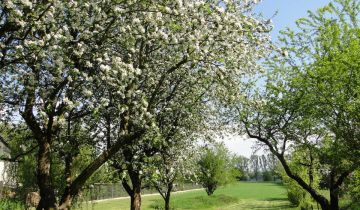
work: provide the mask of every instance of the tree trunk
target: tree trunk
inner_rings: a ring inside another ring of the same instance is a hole
[[[339,210],[339,196],[338,189],[330,189],[330,202],[331,210]]]
[[[36,97],[35,94],[35,88],[27,92],[28,95],[26,99],[25,108],[21,115],[37,141],[39,146],[37,158],[37,182],[40,192],[41,197],[38,205],[36,210],[45,210],[56,209],[56,200],[54,190],[52,183],[50,171],[51,163],[51,137],[53,118],[52,116],[49,116],[48,121],[46,132],[43,131],[33,113],[33,109],[35,102]]]
[[[129,209],[134,210],[140,210],[141,204],[141,191],[139,190],[135,190],[133,194],[131,196],[131,208]]]
[[[320,205],[322,210],[331,210],[330,207],[329,201],[323,196],[317,192],[314,188],[310,186],[300,177],[292,173],[292,172],[285,159],[281,154],[277,153],[274,151],[272,151],[278,158],[282,165],[287,175],[294,180],[305,190],[309,193],[316,202]]]
[[[63,193],[63,194],[61,198],[59,209],[69,210],[71,207],[71,201],[72,201],[69,190],[71,185],[72,179],[71,168],[72,170],[72,163],[73,159],[71,155],[72,154],[66,154],[65,157],[65,170],[66,186],[65,191],[67,192]]]
[[[64,194],[61,198],[61,203],[60,201],[61,205],[59,206],[59,210],[70,210],[71,208],[72,196],[71,198],[70,193],[66,193],[65,197]]]
[[[339,210],[339,191],[337,186],[336,185],[335,177],[336,171],[334,170],[333,169],[330,173],[330,202],[331,210]]]
[[[123,138],[119,139],[116,143],[112,145],[110,149],[104,151],[83,170],[82,170],[81,174],[76,177],[74,181],[71,182],[70,186],[66,187],[63,194],[62,193],[62,198],[60,204],[60,209],[65,208],[67,204],[66,205],[66,201],[71,203],[71,201],[79,192],[81,188],[92,174],[99,168],[117,152],[118,152],[121,147],[131,141],[135,139],[140,137],[143,133],[143,131],[140,131],[133,134],[124,136]]]
[[[128,168],[128,173],[130,177],[132,186],[129,185],[126,179],[122,179],[122,184],[125,190],[129,195],[131,199],[130,205],[130,209],[133,210],[140,210],[141,206],[141,183],[140,174],[137,172],[132,170],[132,166]]]
[[[140,210],[141,204],[141,182],[140,175],[136,172],[129,172],[132,184],[132,194],[130,195],[131,197],[131,210]]]
[[[170,201],[171,193],[173,186],[173,185],[174,184],[170,183],[169,182],[168,187],[165,198],[165,210],[170,210]]]
[[[51,151],[50,144],[46,141],[39,143],[39,148],[37,162],[37,180],[40,191],[40,194],[41,198],[37,208],[37,210],[49,210],[56,209],[56,200],[54,190],[52,183],[50,171],[51,161]]]
[[[299,176],[293,173],[284,157],[284,153],[279,153],[267,139],[251,134],[247,128],[247,134],[248,134],[250,138],[255,138],[261,142],[265,143],[273,154],[277,157],[283,167],[285,171],[288,176],[299,184],[302,188],[308,192],[317,203],[321,206],[322,210],[331,210],[330,207],[330,203],[327,198],[317,192],[314,188],[310,186]]]
[[[170,210],[170,194],[166,196],[165,201],[165,210]]]

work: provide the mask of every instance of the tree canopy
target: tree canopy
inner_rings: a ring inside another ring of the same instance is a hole
[[[178,110],[172,114],[182,116],[193,116],[195,110],[205,114],[213,110],[214,98],[229,97],[225,93],[229,87],[237,87],[243,74],[257,71],[259,67],[257,61],[264,56],[269,48],[269,22],[252,14],[252,9],[256,1],[170,1],[166,0],[152,1],[137,0],[131,1],[112,0],[108,1],[17,1],[5,0],[0,3],[0,84],[2,88],[0,95],[0,108],[5,111],[3,120],[7,123],[24,123],[30,131],[38,147],[37,154],[37,181],[41,198],[38,209],[69,208],[73,198],[93,173],[120,150],[144,139],[152,145],[155,138],[144,138],[150,134],[158,135],[163,120],[162,113]],[[52,170],[53,165],[51,159],[55,156],[62,156],[65,178],[65,189],[59,191],[61,195],[57,202]],[[95,157],[80,173],[72,173],[73,163],[79,154],[79,145],[87,145],[95,149]],[[188,103],[199,107],[194,109],[184,106]],[[23,138],[23,145],[29,143]],[[214,118],[207,122],[216,122]]]
[[[236,108],[239,112],[239,118],[249,136],[256,139],[278,157],[288,176],[294,180],[304,189],[321,205],[322,209],[339,209],[338,201],[340,188],[344,181],[355,169],[359,168],[359,98],[359,31],[358,24],[360,7],[358,1],[342,1],[338,0],[314,12],[309,12],[309,17],[297,20],[297,31],[285,30],[280,40],[283,45],[279,53],[275,53],[268,62],[269,69],[264,88],[257,91],[251,90],[243,93],[243,98],[248,99]],[[289,164],[291,155],[298,151],[307,152],[303,157],[305,164],[296,164],[306,170],[319,171],[329,179],[330,201],[320,194],[313,185],[311,179],[305,179]]]

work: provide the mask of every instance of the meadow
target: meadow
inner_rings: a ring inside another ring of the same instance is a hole
[[[197,210],[201,209],[214,210],[230,210],[243,209],[241,210],[254,209],[274,210],[281,209],[297,209],[291,205],[286,196],[286,189],[281,185],[276,183],[260,182],[262,183],[248,182],[239,182],[222,187],[216,190],[213,196],[208,196],[204,190],[197,190],[185,192],[175,193],[172,196],[172,207],[177,210]],[[117,199],[98,202],[91,202],[83,204],[78,210],[122,210],[129,209],[130,201],[129,197],[124,199]],[[158,195],[151,195],[149,196],[143,196],[142,201],[142,209],[145,210],[162,209],[163,205],[163,199]]]

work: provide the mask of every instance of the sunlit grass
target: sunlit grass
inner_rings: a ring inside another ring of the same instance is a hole
[[[194,210],[201,209],[214,210],[257,209],[277,210],[278,209],[297,209],[290,205],[286,197],[286,191],[284,187],[275,183],[264,183],[242,182],[237,183],[220,188],[211,196],[207,196],[206,192],[202,190],[173,194],[171,205],[174,209],[181,210]],[[114,200],[95,203],[84,204],[82,209],[95,210],[124,210],[129,209],[130,201],[129,199],[124,199],[120,200]],[[146,196],[142,198],[142,210],[148,210],[155,209],[155,207],[163,207],[163,201],[160,196],[156,195],[154,196]]]

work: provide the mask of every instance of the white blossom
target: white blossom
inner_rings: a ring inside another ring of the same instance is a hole
[[[107,65],[101,64],[100,67],[101,70],[105,71],[109,71],[111,68],[111,67]]]

